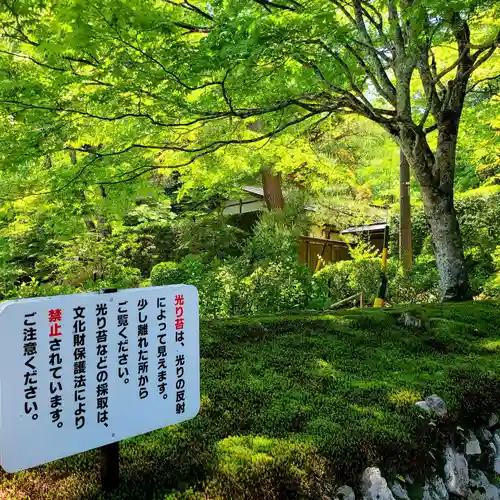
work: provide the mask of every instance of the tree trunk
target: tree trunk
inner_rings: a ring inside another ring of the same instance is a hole
[[[270,168],[262,168],[261,172],[263,185],[264,197],[268,210],[282,210],[284,207],[284,199],[281,186],[281,174],[274,174]]]
[[[444,192],[422,184],[422,191],[425,213],[429,226],[439,274],[441,291],[443,301],[459,301],[468,300],[472,298],[468,280],[468,275],[463,250],[463,245],[456,213],[453,202],[453,191]]]
[[[403,269],[405,273],[411,269],[412,261],[412,242],[411,219],[410,192],[410,174],[409,165],[402,150],[400,152],[400,216],[399,239],[400,260],[401,260]]]

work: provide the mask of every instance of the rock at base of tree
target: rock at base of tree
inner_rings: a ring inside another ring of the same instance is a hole
[[[483,471],[477,470],[470,470],[470,479],[469,483],[471,488],[477,491],[482,494],[485,500],[500,500],[500,494],[498,488],[490,483]],[[472,494],[471,496],[468,498],[472,498]]]

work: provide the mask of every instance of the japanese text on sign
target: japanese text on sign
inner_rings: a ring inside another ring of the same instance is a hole
[[[109,294],[83,294],[5,302],[0,310],[0,375],[2,415],[0,430],[1,465],[7,472],[14,472],[193,418],[199,410],[199,329],[197,292],[193,286],[175,285],[121,291]]]

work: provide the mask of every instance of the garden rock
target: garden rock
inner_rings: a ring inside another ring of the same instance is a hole
[[[499,418],[497,414],[493,413],[490,417],[488,422],[488,426],[490,429],[495,426],[500,422]]]
[[[491,443],[488,443],[487,455],[488,463],[488,467],[492,470],[496,469],[495,468],[496,457],[497,453],[497,449],[494,443],[490,442]]]
[[[430,414],[442,418],[446,416],[447,412],[446,406],[443,400],[438,395],[432,395],[427,397],[424,401],[420,401],[414,404]]]
[[[478,430],[477,434],[479,439],[482,443],[487,443],[491,441],[493,437],[492,433],[487,429],[483,427]]]
[[[498,431],[494,433],[493,438],[493,444],[495,449],[494,466],[494,470],[496,474],[500,474],[500,438]]]
[[[483,471],[477,470],[471,470],[470,473],[470,477],[469,481],[470,487],[474,489],[483,488],[484,488],[485,491],[490,484],[486,476]]]
[[[405,488],[397,481],[391,486],[391,490],[395,498],[399,500],[410,500],[407,492]]]
[[[487,487],[485,488],[482,487],[472,492],[469,496],[469,500],[497,500],[500,498],[498,489],[495,486],[488,483]]]
[[[464,455],[457,452],[449,445],[445,450],[444,456],[445,460],[444,471],[446,488],[447,488],[449,492],[457,496],[466,497],[468,493],[469,482],[468,465]]]
[[[345,485],[337,489],[336,496],[341,500],[355,500],[355,494],[352,488],[346,485]]]
[[[468,500],[487,500],[486,494],[483,492],[479,490],[475,490],[477,491],[470,492],[470,493],[468,496]]]
[[[408,328],[414,328],[418,329],[422,328],[422,324],[423,324],[421,319],[413,315],[408,312],[405,312],[405,313],[401,315],[398,321],[398,323],[403,325]]]
[[[465,451],[466,455],[480,455],[481,453],[481,449],[480,444],[477,438],[473,432],[470,432],[468,437],[466,441],[466,447]]]
[[[449,496],[448,492],[442,478],[438,476],[435,476],[429,480],[426,480],[424,487],[423,494],[423,500],[448,500]]]
[[[382,477],[381,472],[377,467],[369,467],[363,472],[361,480],[361,490],[364,500],[395,500],[393,495],[387,484],[386,480]]]

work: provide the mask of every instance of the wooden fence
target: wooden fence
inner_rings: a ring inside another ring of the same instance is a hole
[[[301,236],[299,239],[299,254],[300,262],[304,263],[313,271],[315,270],[319,260],[322,259],[327,263],[334,263],[339,261],[351,259],[349,251],[349,246],[345,243],[340,241],[336,241],[320,238]]]

